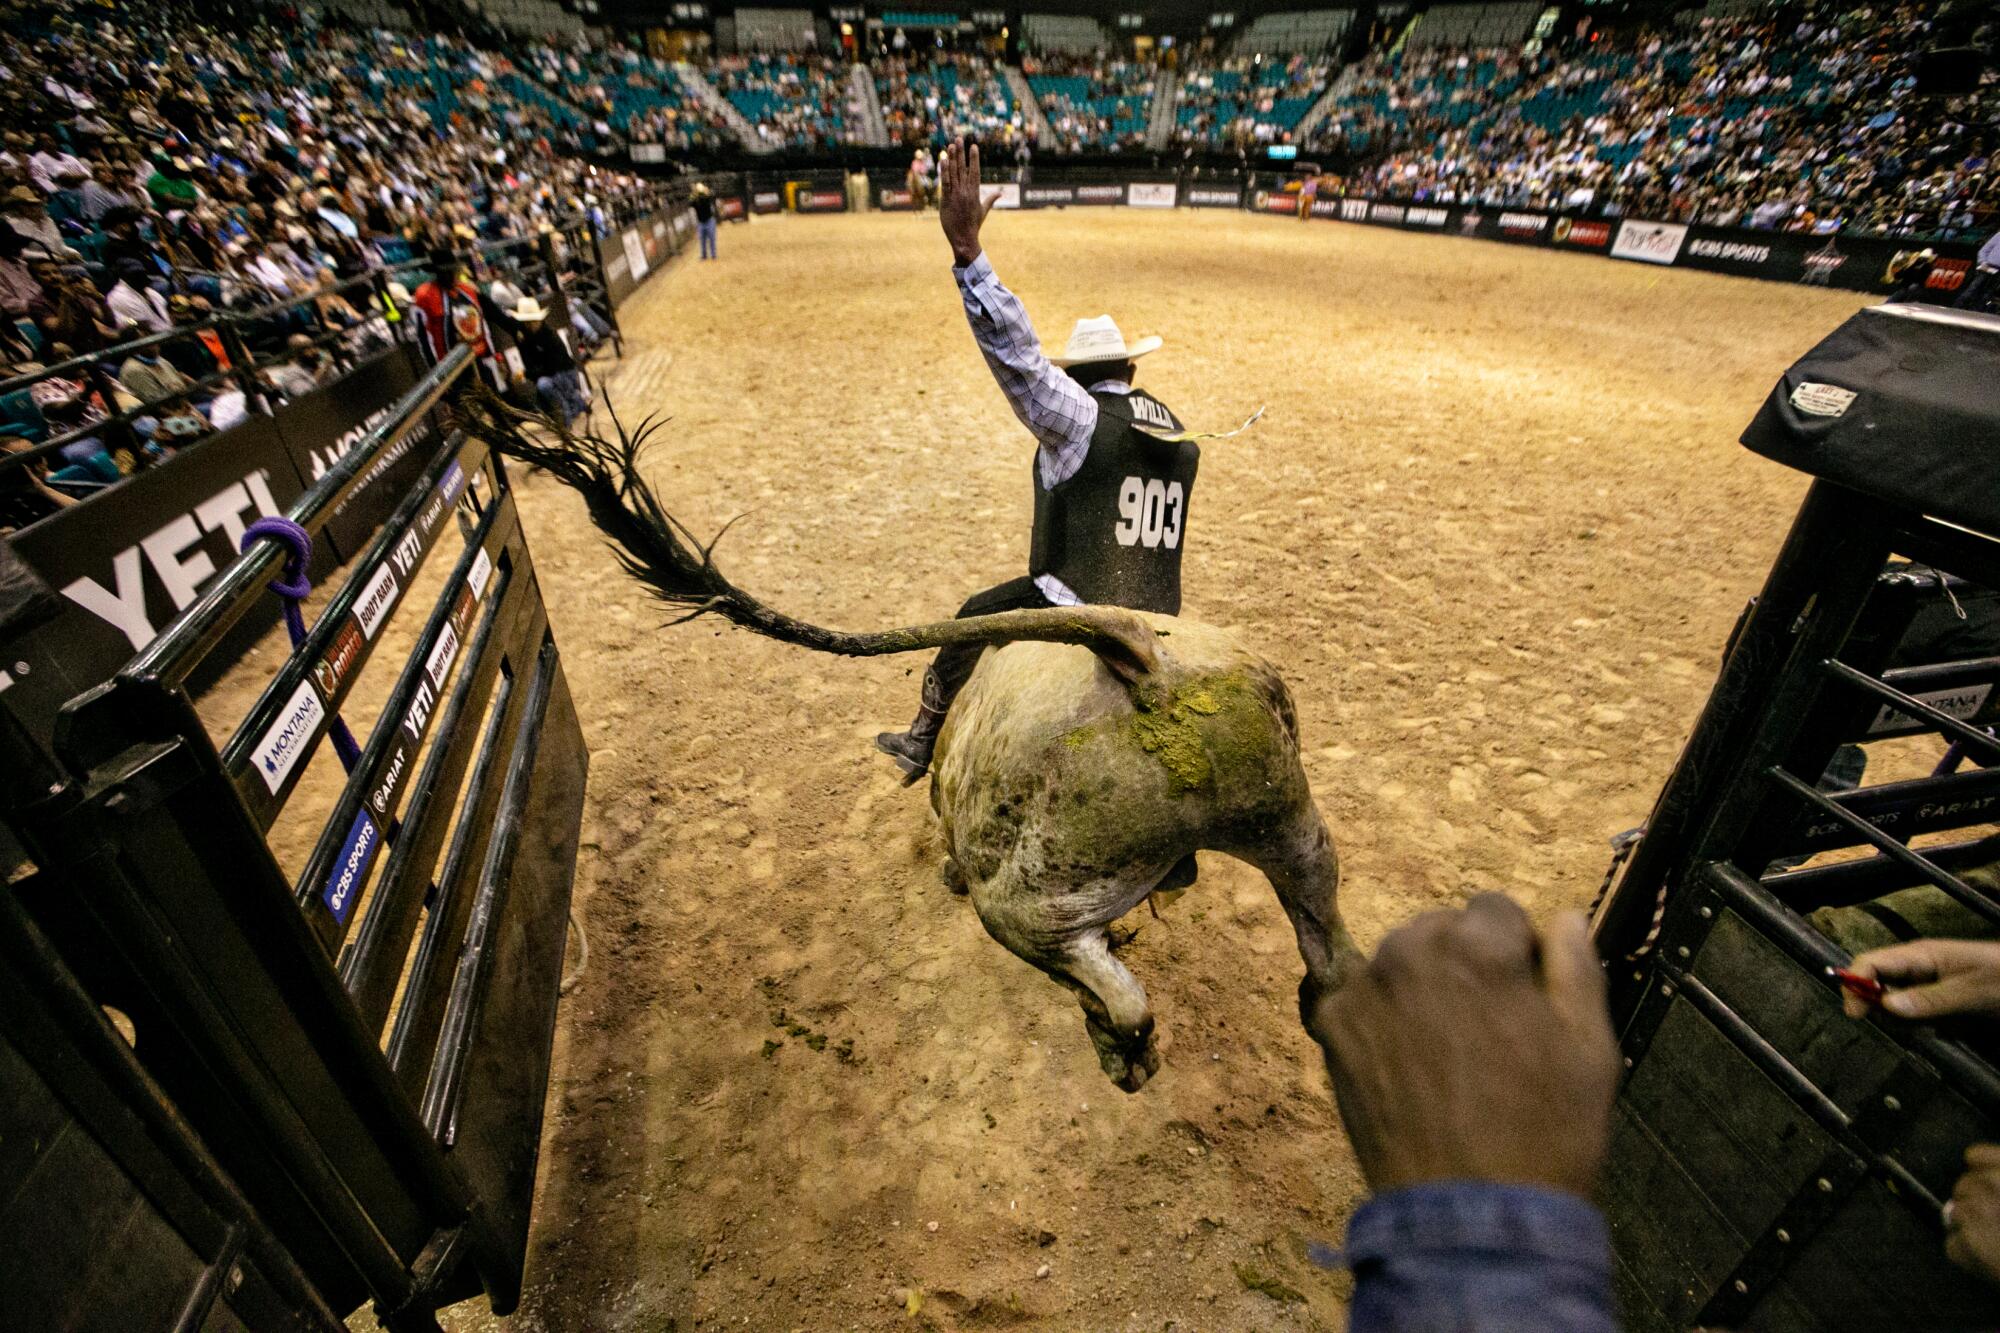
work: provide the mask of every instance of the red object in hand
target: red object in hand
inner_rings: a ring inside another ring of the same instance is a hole
[[[1887,989],[1880,981],[1843,968],[1827,967],[1827,974],[1837,979],[1846,992],[1871,1005],[1880,1005]]]

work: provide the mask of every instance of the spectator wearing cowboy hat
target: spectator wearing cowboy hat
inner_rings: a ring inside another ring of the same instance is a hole
[[[523,378],[534,385],[541,402],[566,426],[589,412],[591,400],[572,355],[559,332],[546,325],[547,311],[533,296],[524,296],[508,313],[523,366]]]
[[[29,241],[29,253],[45,254],[55,258],[72,260],[80,258],[79,253],[63,241],[58,225],[49,215],[43,198],[28,186],[15,185],[0,197],[0,210],[8,227]]]

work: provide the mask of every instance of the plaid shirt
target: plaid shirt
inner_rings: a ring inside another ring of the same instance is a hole
[[[1038,473],[1043,489],[1052,489],[1075,474],[1084,462],[1099,413],[1091,392],[1130,393],[1130,386],[1122,381],[1104,381],[1087,390],[1046,358],[1022,303],[999,281],[983,252],[971,264],[954,268],[970,329],[991,371],[1019,418],[1039,442]],[[1081,599],[1051,574],[1037,576],[1037,587],[1055,605],[1080,605]]]

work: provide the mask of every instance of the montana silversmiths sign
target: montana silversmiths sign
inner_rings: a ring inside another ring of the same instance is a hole
[[[1671,265],[1678,258],[1688,230],[1685,225],[1632,219],[1625,219],[1620,224],[1610,252],[1613,257],[1662,265]]]

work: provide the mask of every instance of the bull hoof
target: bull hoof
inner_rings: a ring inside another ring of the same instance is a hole
[[[1161,1062],[1157,1045],[1154,1039],[1152,1022],[1150,1016],[1137,1040],[1112,1032],[1094,1023],[1087,1024],[1104,1073],[1114,1084],[1127,1093],[1136,1093],[1157,1073]]]

